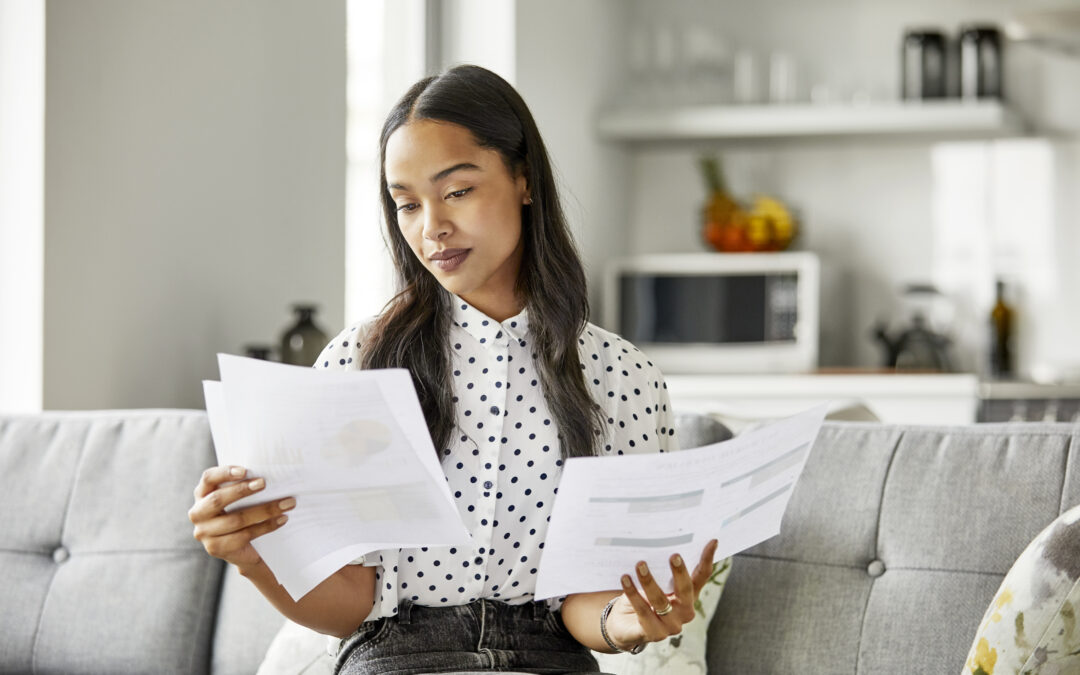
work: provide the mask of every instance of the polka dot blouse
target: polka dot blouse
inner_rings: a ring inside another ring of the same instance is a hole
[[[396,614],[400,600],[408,599],[425,606],[463,605],[482,597],[517,604],[532,601],[541,554],[563,463],[555,423],[542,394],[532,352],[527,311],[499,323],[456,297],[450,336],[456,424],[449,447],[440,448],[441,463],[462,518],[472,536],[471,546],[382,550],[363,557],[364,565],[377,566],[377,599],[368,620]],[[602,448],[604,454],[660,452],[677,450],[667,390],[660,372],[632,343],[589,323],[579,338],[579,353],[589,390],[604,411],[607,422]],[[357,337],[363,333],[363,323],[343,330],[325,349],[314,367],[347,370],[359,368]],[[561,598],[548,602],[554,610],[561,604]]]

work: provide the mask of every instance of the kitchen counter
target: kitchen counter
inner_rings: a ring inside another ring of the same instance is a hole
[[[900,424],[966,424],[975,422],[979,405],[980,383],[975,374],[900,374],[885,372],[829,372],[825,373],[781,375],[699,375],[676,374],[665,376],[674,408],[712,414],[735,428],[759,420],[790,415],[823,402],[829,402],[830,413],[839,418],[858,420],[877,420]]]

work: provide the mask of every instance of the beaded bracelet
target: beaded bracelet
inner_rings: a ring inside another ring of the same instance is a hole
[[[606,627],[606,621],[612,608],[619,596],[617,596],[609,601],[601,613],[600,622],[600,628],[603,639],[612,650],[617,653],[621,653],[640,654],[645,648],[647,643],[642,643],[635,646],[629,650],[624,650],[620,648],[613,642],[608,633]]]

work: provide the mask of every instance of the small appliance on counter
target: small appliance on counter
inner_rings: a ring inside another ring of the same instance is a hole
[[[818,363],[819,301],[819,258],[810,252],[785,252],[781,253],[693,254],[643,255],[614,261],[608,265],[604,282],[604,325],[640,347],[665,374],[688,373],[797,373],[814,371]]]
[[[954,370],[950,352],[951,338],[947,335],[954,311],[951,302],[933,286],[928,284],[911,284],[904,288],[901,295],[902,312],[901,325],[890,332],[889,326],[880,320],[874,328],[873,335],[884,350],[883,367],[899,371],[950,372]]]

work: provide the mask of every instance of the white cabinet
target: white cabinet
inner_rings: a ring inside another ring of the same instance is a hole
[[[829,402],[831,413],[840,418],[855,420],[876,418],[882,422],[904,424],[941,425],[969,424],[975,422],[979,399],[979,383],[976,376],[969,374],[809,374],[805,375],[759,375],[737,376],[673,375],[666,378],[674,410],[699,412],[713,415],[735,430],[761,420],[790,415],[820,403]]]

